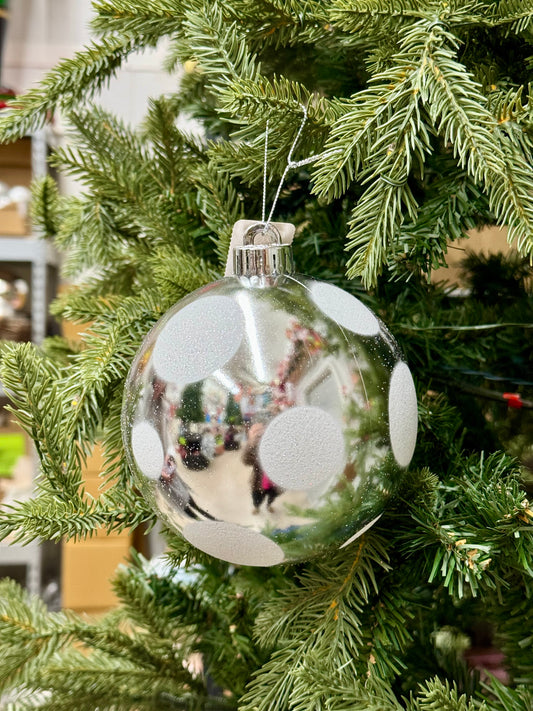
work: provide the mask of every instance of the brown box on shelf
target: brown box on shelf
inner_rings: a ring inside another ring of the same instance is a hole
[[[18,185],[29,186],[32,180],[32,170],[31,137],[25,137],[13,143],[0,145],[0,181],[4,182],[10,187]]]
[[[17,314],[12,317],[6,318],[0,317],[0,340],[8,340],[20,342],[31,340],[31,322],[29,318],[24,315]]]
[[[118,604],[111,582],[118,565],[127,561],[134,541],[130,530],[119,533],[110,533],[100,532],[87,540],[78,542],[68,541],[63,542],[62,559],[61,594],[63,607],[74,611],[95,614],[103,613]],[[103,492],[100,474],[104,467],[104,459],[101,446],[96,445],[84,468],[84,489],[90,495],[96,497]],[[74,341],[80,339],[80,334],[89,330],[91,324],[79,325],[64,321],[61,326],[64,337]],[[59,290],[64,292],[66,286]]]
[[[18,207],[14,202],[0,209],[0,234],[8,236],[26,236],[30,234],[31,230],[29,220],[24,216],[20,214]]]
[[[117,600],[110,581],[113,577],[118,565],[126,562],[131,544],[131,539],[128,533],[109,535],[97,534],[87,541],[77,542],[68,541],[63,544],[62,557],[62,603],[63,607],[79,612],[95,613],[103,612],[117,604]]]
[[[132,537],[129,531],[111,534],[100,532],[88,539],[80,542],[65,541],[63,545],[62,558],[61,594],[63,607],[79,612],[98,613],[104,612],[118,603],[112,587],[111,580],[119,564],[126,562],[132,543]],[[87,493],[96,497],[102,493],[100,473],[103,469],[104,463],[101,447],[96,444],[84,470],[84,487]]]

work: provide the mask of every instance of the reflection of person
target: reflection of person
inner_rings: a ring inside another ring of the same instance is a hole
[[[244,450],[242,459],[245,465],[252,465],[251,490],[254,514],[259,513],[260,507],[264,500],[267,499],[267,507],[269,512],[273,512],[272,502],[284,491],[275,485],[261,468],[257,451],[260,439],[264,431],[264,425],[260,423],[256,423],[250,428],[248,441]]]
[[[238,433],[236,428],[232,423],[226,432],[224,436],[224,450],[229,451],[238,450],[240,447],[240,443],[238,439]]]
[[[208,426],[203,431],[201,442],[201,454],[209,460],[213,459],[215,455],[216,445],[216,439],[214,435]]]
[[[286,332],[286,338],[292,344],[285,358],[278,364],[276,381],[272,385],[273,402],[270,409],[276,413],[291,407],[295,404],[298,384],[311,366],[314,357],[324,346],[324,341],[318,333],[294,320]]]
[[[201,516],[211,519],[215,518],[206,511],[198,506],[190,494],[188,487],[179,476],[177,472],[176,460],[173,455],[169,454],[165,457],[165,462],[159,479],[162,490],[167,493],[172,502],[185,513],[192,518],[197,519]]]
[[[202,446],[202,435],[193,433],[189,433],[180,439],[180,454],[183,462],[187,468],[194,470],[202,470],[208,468],[210,464],[210,461],[203,451]]]
[[[168,426],[170,418],[170,403],[167,397],[167,384],[154,374],[151,381],[151,387],[148,391],[148,397],[145,403],[145,409],[146,417],[152,424],[158,433],[164,446],[170,446]]]
[[[245,391],[241,397],[240,402],[240,406],[242,414],[243,422],[245,426],[246,432],[249,429],[254,416],[256,411],[256,407],[255,398],[250,389],[248,387]]]

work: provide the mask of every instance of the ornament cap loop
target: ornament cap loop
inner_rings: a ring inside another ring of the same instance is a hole
[[[243,237],[243,245],[235,247],[233,251],[234,274],[238,277],[242,276],[246,277],[261,276],[277,277],[283,274],[293,274],[294,266],[291,246],[282,243],[280,234],[276,227],[271,224],[261,222],[250,226],[246,231]]]
[[[243,236],[243,246],[257,245],[262,246],[274,244],[281,245],[282,243],[280,232],[273,224],[269,223],[260,222],[254,224],[247,228]]]

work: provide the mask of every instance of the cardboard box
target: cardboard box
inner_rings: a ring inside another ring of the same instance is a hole
[[[101,613],[116,605],[117,601],[110,582],[119,564],[127,560],[132,542],[131,532],[127,531],[122,533],[99,533],[84,541],[79,542],[65,541],[62,550],[61,594],[63,607],[80,612]],[[96,497],[101,493],[100,487],[102,480],[99,476],[104,464],[101,447],[96,445],[84,469],[84,485],[86,492]]]
[[[130,542],[130,536],[126,533],[109,536],[98,535],[88,540],[76,543],[71,541],[64,542],[62,550],[62,607],[80,612],[95,613],[103,612],[116,605],[117,601],[110,582],[119,564],[125,562],[129,554]]]
[[[32,162],[32,137],[25,137],[13,143],[0,145],[0,181],[6,184],[11,188],[17,186],[29,187],[33,179]],[[27,236],[32,232],[28,217],[20,214],[17,205],[13,203],[0,209],[0,235],[13,236]]]
[[[61,594],[63,607],[79,612],[94,614],[104,613],[118,603],[112,588],[111,581],[119,564],[126,562],[134,540],[131,532],[126,531],[122,533],[99,533],[91,538],[81,542],[64,541],[62,551]],[[87,493],[95,497],[101,494],[102,478],[99,476],[105,466],[101,447],[96,445],[84,468],[84,480],[83,485]],[[63,335],[70,340],[79,340],[80,334],[90,329],[90,324],[81,325],[63,322],[62,327]]]
[[[21,185],[28,187],[31,183],[32,179],[32,154],[31,137],[25,137],[15,142],[7,144],[0,145],[0,181],[4,182],[10,187]]]
[[[28,236],[31,232],[31,226],[28,219],[20,213],[18,207],[15,203],[12,203],[0,209],[0,234],[7,236]]]
[[[31,169],[32,163],[32,140],[30,136],[26,136],[16,141],[0,145],[0,172],[6,166],[10,167]]]
[[[432,272],[432,282],[437,283],[444,280],[464,287],[461,262],[466,258],[468,251],[477,254],[483,253],[487,255],[501,253],[508,255],[514,248],[507,243],[507,227],[488,226],[481,229],[468,231],[469,238],[454,241],[446,256],[447,267],[442,267]]]

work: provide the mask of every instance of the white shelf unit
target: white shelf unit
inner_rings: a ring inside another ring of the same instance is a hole
[[[36,236],[20,237],[4,237],[0,235],[0,265],[7,266],[15,264],[25,267],[28,272],[31,295],[31,319],[32,341],[36,343],[41,343],[46,335],[48,313],[50,269],[56,269],[59,263],[59,259],[55,248],[48,242]]]
[[[47,335],[48,307],[54,291],[59,264],[59,255],[53,246],[34,232],[26,236],[4,236],[0,234],[0,267],[10,269],[29,284],[31,299],[31,338],[34,343],[40,344]],[[0,543],[0,566],[25,566],[26,587],[30,593],[40,595],[42,561],[40,544],[35,541],[25,545],[10,542],[8,539]],[[31,135],[31,170],[32,178],[43,177],[47,172],[47,155],[50,142],[44,130]],[[14,490],[7,501],[24,499],[32,494],[31,486],[28,491]],[[33,461],[33,472],[37,469],[37,462]],[[5,395],[0,382],[0,396]]]

